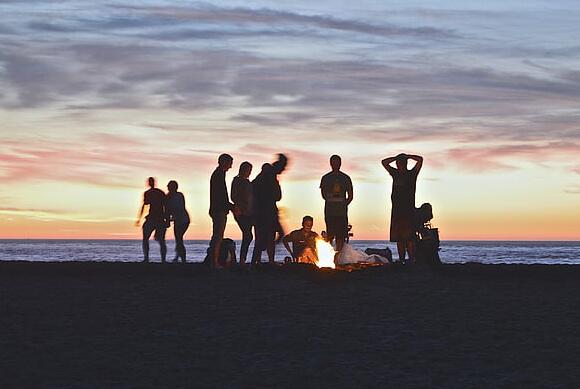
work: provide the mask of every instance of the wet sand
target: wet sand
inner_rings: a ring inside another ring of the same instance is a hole
[[[198,265],[173,265],[122,263],[30,263],[0,262],[0,388],[44,387],[273,387],[370,386],[464,388],[473,387],[578,387],[580,373],[580,267],[532,265],[446,265],[436,270],[422,267],[393,267],[352,272],[320,271],[299,265],[282,269],[265,268],[254,272],[209,271]]]

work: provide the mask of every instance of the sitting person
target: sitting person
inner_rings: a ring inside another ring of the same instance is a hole
[[[318,234],[312,230],[313,224],[313,218],[310,216],[304,216],[301,229],[293,231],[283,238],[283,243],[295,262],[310,263],[317,263],[316,246],[316,239],[318,238]],[[292,244],[292,250],[290,247],[290,241]]]

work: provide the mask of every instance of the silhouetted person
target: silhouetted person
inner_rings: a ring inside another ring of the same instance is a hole
[[[278,210],[276,204],[281,198],[281,189],[278,182],[273,168],[271,164],[267,163],[262,166],[261,171],[252,182],[254,200],[253,202],[255,229],[256,236],[252,258],[252,263],[257,264],[261,262],[261,254],[266,249],[270,263],[274,263],[275,247],[275,235],[278,228]]]
[[[316,238],[318,238],[318,234],[312,230],[313,226],[313,218],[310,216],[304,216],[302,220],[302,228],[298,230],[294,230],[283,238],[283,242],[285,247],[292,257],[295,262],[316,263],[317,259],[316,250]],[[292,243],[292,250],[290,247],[289,243]]]
[[[330,244],[336,238],[336,251],[341,250],[348,236],[348,205],[353,201],[353,188],[351,178],[340,170],[341,164],[341,159],[337,154],[330,157],[330,163],[332,171],[324,175],[322,178],[320,186],[322,196],[325,201],[325,211],[324,209],[326,228],[327,240]]]
[[[190,223],[190,218],[185,206],[185,199],[183,194],[177,191],[178,187],[178,183],[172,179],[167,185],[168,193],[166,197],[166,208],[169,221],[173,221],[174,227],[175,245],[176,255],[173,262],[177,262],[181,258],[182,262],[186,263],[186,251],[183,239],[184,235],[188,228]]]
[[[242,240],[240,252],[240,265],[244,265],[246,260],[249,246],[253,239],[252,229],[253,227],[253,200],[252,185],[249,179],[252,169],[252,165],[246,161],[240,165],[238,176],[234,177],[231,188],[231,197],[234,204],[234,210],[233,208],[234,217],[242,233]]]
[[[213,254],[211,264],[213,268],[222,268],[218,261],[221,245],[223,239],[227,221],[227,216],[229,212],[233,207],[229,200],[229,197],[225,180],[226,173],[231,167],[234,159],[228,154],[221,154],[218,159],[218,165],[211,176],[210,183],[210,205],[209,214],[212,220],[213,228],[210,246],[213,250]]]
[[[392,177],[393,181],[391,198],[392,204],[390,231],[390,242],[397,242],[399,260],[405,262],[406,250],[409,255],[409,259],[414,260],[414,244],[415,232],[417,228],[415,224],[415,203],[416,181],[423,163],[423,158],[416,155],[408,155],[403,153],[393,157],[386,158],[381,162],[384,167]],[[407,169],[408,158],[417,162],[411,170]],[[396,168],[390,165],[394,162],[396,163]]]
[[[144,262],[149,262],[149,239],[154,230],[155,232],[154,238],[159,242],[160,246],[161,260],[165,264],[167,249],[165,239],[165,235],[168,224],[168,219],[166,211],[166,196],[164,192],[155,187],[156,183],[154,177],[148,177],[148,184],[150,188],[144,192],[142,205],[139,212],[136,225],[139,225],[144,212],[145,206],[148,205],[149,209],[142,227],[143,235],[143,242],[142,242],[144,258]]]

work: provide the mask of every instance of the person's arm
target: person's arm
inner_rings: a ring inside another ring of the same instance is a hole
[[[282,241],[284,245],[284,246],[292,258],[295,259],[294,255],[290,247],[289,243],[291,235],[292,234],[285,235]]]
[[[416,172],[418,174],[420,171],[422,167],[423,161],[423,157],[416,155],[407,155],[409,159],[416,161],[416,163],[412,170]]]
[[[145,204],[145,196],[143,196],[142,204],[138,213],[137,219],[135,223],[136,226],[140,226],[141,220],[144,212]]]
[[[135,223],[136,226],[140,226],[140,224],[144,210],[145,206],[143,203],[138,214],[137,219]]]
[[[352,202],[353,198],[353,188],[352,181],[349,176],[348,180],[347,191],[347,197],[346,202],[347,206]]]
[[[326,187],[324,180],[324,177],[322,177],[320,185],[321,195],[324,200],[327,200]]]
[[[382,160],[382,164],[385,169],[391,174],[393,174],[396,170],[396,168],[392,167],[390,164],[396,161],[397,156],[391,156],[393,157],[389,157]]]

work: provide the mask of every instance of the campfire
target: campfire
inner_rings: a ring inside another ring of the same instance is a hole
[[[322,239],[316,239],[316,248],[318,260],[315,264],[320,268],[330,268],[334,269],[335,267],[334,258],[336,253],[334,249],[331,244]]]

